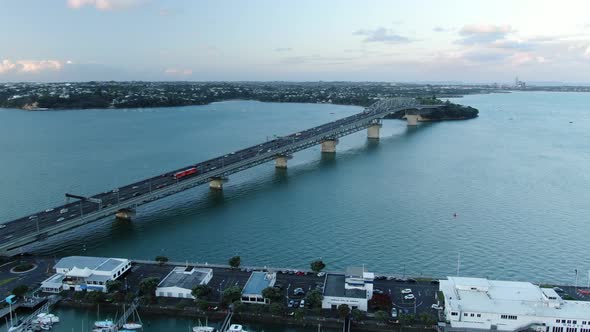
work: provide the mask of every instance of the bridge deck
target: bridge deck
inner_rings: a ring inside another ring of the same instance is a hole
[[[412,98],[395,98],[379,101],[360,113],[315,127],[275,139],[218,157],[187,166],[147,179],[91,196],[88,200],[75,202],[63,205],[4,223],[5,227],[0,229],[0,254],[7,254],[11,250],[67,230],[114,214],[121,209],[133,208],[159,199],[209,182],[210,178],[223,177],[268,162],[281,155],[289,155],[308,148],[329,139],[335,139],[364,129],[378,122],[389,113],[409,109],[430,109],[440,107],[436,105],[420,105]],[[196,172],[178,179],[174,175],[178,172],[195,167]]]

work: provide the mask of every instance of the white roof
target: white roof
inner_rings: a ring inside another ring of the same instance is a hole
[[[499,281],[479,278],[448,277],[448,280],[440,280],[440,290],[444,292],[445,304],[450,311],[481,313],[491,313],[515,315],[523,315],[543,317],[564,318],[580,319],[590,317],[590,302],[582,301],[565,301],[552,289],[543,289],[529,282]]]
[[[86,278],[92,275],[93,271],[87,267],[82,269],[81,268],[73,267],[70,271],[66,273],[66,276],[73,277],[79,277]]]

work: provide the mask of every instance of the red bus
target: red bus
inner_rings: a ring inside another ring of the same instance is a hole
[[[185,177],[189,175],[198,173],[197,169],[194,167],[175,173],[174,176],[175,179],[179,179]]]

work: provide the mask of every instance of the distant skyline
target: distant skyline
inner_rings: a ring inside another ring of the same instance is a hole
[[[275,0],[199,0],[191,1],[169,0],[0,0],[0,82],[31,81],[147,80],[220,81],[226,80],[255,81],[379,81],[400,82],[449,81],[469,83],[511,83],[515,76],[528,82],[590,83],[590,0],[511,0],[482,1],[464,0],[435,1],[367,0],[285,1]]]

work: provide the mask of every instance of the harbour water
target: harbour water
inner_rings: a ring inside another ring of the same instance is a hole
[[[479,108],[481,117],[472,120],[422,124],[413,130],[397,119],[385,121],[379,142],[367,141],[365,131],[341,139],[335,156],[321,155],[318,146],[294,155],[287,170],[276,170],[271,162],[232,176],[222,192],[212,192],[206,187],[197,188],[139,208],[135,221],[129,223],[105,220],[65,234],[35,249],[37,253],[55,255],[81,254],[151,259],[162,254],[173,260],[222,263],[238,253],[246,265],[306,268],[311,260],[321,257],[329,270],[340,270],[347,266],[364,264],[372,271],[402,275],[444,276],[457,274],[457,255],[461,254],[460,275],[545,282],[574,283],[574,269],[590,271],[588,252],[588,189],[590,185],[590,94],[572,93],[517,92],[508,94],[470,95],[456,101]],[[287,134],[361,111],[359,107],[330,105],[261,103],[250,101],[231,101],[204,106],[145,109],[30,112],[0,109],[0,219],[8,220],[64,202],[64,193],[91,194],[264,141],[274,135]],[[586,284],[586,272],[582,272],[578,282]]]

